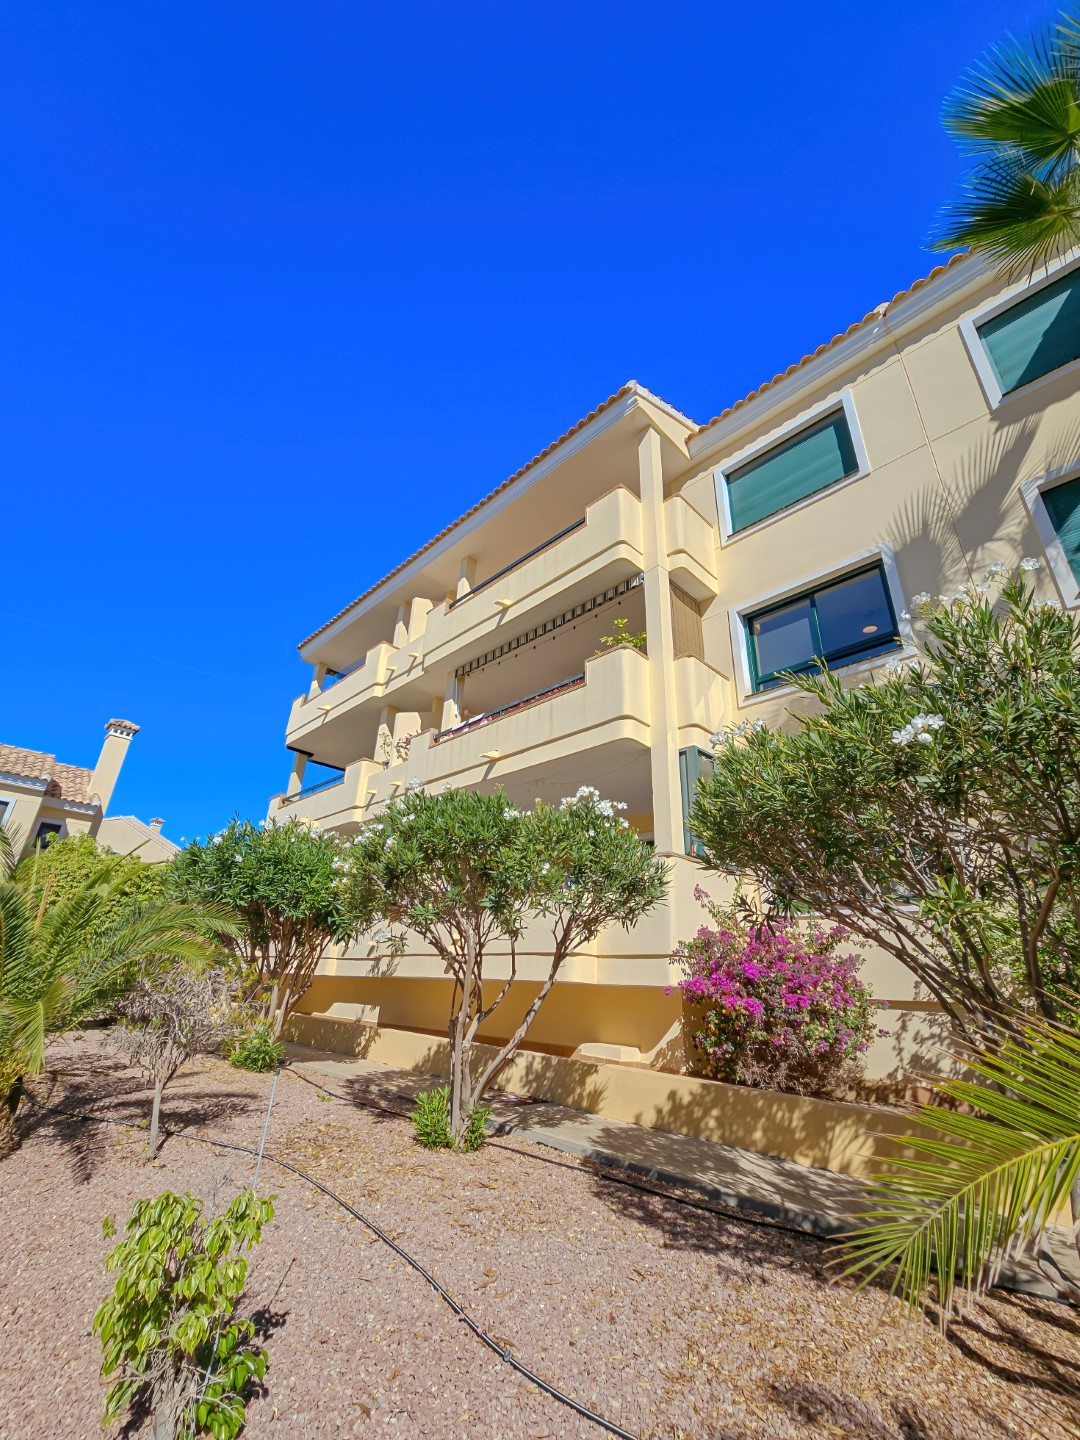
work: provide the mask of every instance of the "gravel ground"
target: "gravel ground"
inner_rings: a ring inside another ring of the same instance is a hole
[[[826,1280],[826,1248],[817,1242],[694,1209],[614,1183],[592,1168],[523,1141],[498,1142],[475,1157],[427,1153],[414,1146],[408,1121],[355,1106],[286,1071],[279,1082],[267,1148],[316,1175],[397,1239],[527,1365],[586,1404],[648,1440],[749,1440],[753,1437],[858,1437],[863,1440],[989,1440],[1080,1436],[1080,1325],[1074,1312],[1050,1302],[996,1298],[978,1305],[946,1340],[927,1320],[908,1321],[893,1301]],[[247,1305],[262,1327],[270,1357],[266,1394],[249,1405],[248,1439],[379,1435],[577,1440],[604,1433],[523,1380],[482,1346],[425,1283],[359,1224],[301,1180],[267,1165],[261,1188],[277,1191],[277,1213],[253,1259]],[[0,1431],[3,1440],[96,1436],[102,1395],[91,1317],[106,1290],[101,1216],[125,1218],[134,1199],[166,1188],[189,1189],[222,1207],[252,1177],[252,1161],[179,1138],[168,1139],[157,1168],[142,1164],[148,1097],[140,1076],[103,1051],[99,1037],[89,1035],[54,1049],[58,1077],[49,1102],[89,1106],[132,1123],[120,1128],[40,1116],[17,1153],[0,1164]],[[186,1071],[167,1094],[165,1123],[257,1147],[271,1082],[207,1060]]]

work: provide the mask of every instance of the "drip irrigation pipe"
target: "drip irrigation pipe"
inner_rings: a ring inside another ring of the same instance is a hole
[[[298,1167],[267,1152],[262,1152],[261,1158],[298,1177],[314,1187],[363,1225],[427,1282],[481,1342],[501,1360],[549,1396],[621,1440],[639,1440],[632,1433],[593,1411],[531,1370],[507,1348],[501,1345],[459,1304],[442,1284],[417,1260],[378,1226],[316,1178]],[[261,1152],[248,1147],[201,1135],[191,1131],[181,1130],[165,1133],[173,1137],[258,1158]],[[132,1122],[56,1105],[44,1113],[64,1114],[81,1120],[130,1128]]]
[[[619,1185],[723,1219],[795,1235],[806,1240],[828,1243],[835,1241],[836,1237],[766,1216],[753,1214],[742,1209],[688,1196],[655,1184],[648,1184],[620,1174],[609,1173],[615,1163],[582,1156],[585,1165],[592,1167],[598,1178],[606,1183]],[[381,1104],[367,1097],[351,1097],[332,1090],[302,1073],[289,1068],[285,1072],[346,1104],[364,1106],[381,1113],[408,1120],[410,1112],[393,1106]],[[489,1138],[484,1144],[524,1159],[579,1171],[582,1167],[542,1155],[538,1155]]]

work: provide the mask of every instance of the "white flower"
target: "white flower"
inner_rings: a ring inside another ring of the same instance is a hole
[[[386,839],[384,843],[384,850],[388,852],[391,849],[395,842],[395,836],[391,834]]]
[[[517,818],[518,814],[517,810],[511,806],[506,806],[503,811],[503,818],[508,819]]]
[[[443,784],[441,788],[442,793],[445,793],[453,789],[452,781],[447,780]]]
[[[982,578],[984,583],[990,582],[998,578],[1007,571],[1007,567],[1002,561],[996,561],[987,567]]]
[[[932,735],[928,732],[922,732],[915,737],[916,741],[923,744],[930,744],[934,741]]]
[[[409,793],[414,793],[422,787],[423,781],[418,777],[413,777],[407,782],[406,789]]]
[[[1033,571],[1041,568],[1042,561],[1035,557],[1024,557],[1020,562],[1019,570],[1026,571]]]
[[[924,743],[931,743],[933,737],[929,732],[941,729],[945,723],[944,717],[938,714],[927,714],[919,713],[902,729],[892,731],[891,739],[894,745],[905,746],[915,740]]]
[[[544,862],[541,868],[541,874],[546,874],[550,871],[550,866],[549,862]]]
[[[238,863],[242,862],[243,858],[243,853],[239,852],[234,855],[234,862]]]
[[[917,610],[929,604],[931,600],[931,595],[927,592],[919,592],[911,597],[912,604]]]

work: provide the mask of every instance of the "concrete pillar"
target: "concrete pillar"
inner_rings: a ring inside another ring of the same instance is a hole
[[[104,815],[110,801],[131,740],[141,727],[129,721],[114,719],[107,722],[105,738],[97,763],[92,774],[89,788],[91,795],[96,795]]]
[[[305,754],[300,752],[293,752],[293,763],[286,790],[286,796],[296,795],[303,787],[303,780],[307,762],[309,757]]]
[[[376,741],[376,753],[375,758],[381,763],[387,766],[393,763],[394,757],[393,743],[394,735],[394,722],[397,711],[393,706],[383,706],[380,712]]]
[[[661,854],[682,854],[684,850],[682,808],[678,761],[678,730],[674,685],[674,651],[667,544],[665,526],[661,441],[658,432],[650,428],[639,442],[638,453],[643,526],[644,584],[651,712],[651,769],[655,847]]]
[[[460,720],[460,683],[455,673],[451,672],[447,679],[444,691],[439,729],[444,731],[456,725]]]
[[[433,607],[432,602],[424,597],[414,597],[411,603],[410,616],[408,628],[408,640],[415,641],[422,637],[426,630],[428,617]]]
[[[400,649],[407,643],[409,636],[409,619],[411,603],[407,601],[398,606],[392,642],[394,649]]]
[[[318,695],[321,691],[328,667],[324,663],[320,663],[313,666],[313,674],[311,683],[308,690],[308,698],[311,699]]]
[[[460,598],[471,590],[475,582],[477,567],[477,560],[473,557],[465,557],[461,562],[459,570],[459,576],[456,589],[456,598]]]

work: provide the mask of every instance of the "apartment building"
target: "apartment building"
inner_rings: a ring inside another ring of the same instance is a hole
[[[1080,254],[1023,283],[1005,283],[979,259],[958,256],[702,425],[634,382],[627,384],[300,644],[312,683],[293,705],[286,732],[294,762],[287,790],[269,809],[349,833],[413,782],[502,789],[518,805],[557,800],[585,782],[627,805],[632,825],[674,864],[670,902],[629,932],[611,930],[571,961],[536,1022],[529,1044],[554,1053],[653,1065],[677,1064],[683,1045],[670,951],[701,922],[692,889],[704,879],[685,820],[695,784],[710,762],[710,733],[749,717],[779,727],[807,700],[781,677],[821,656],[856,682],[890,659],[913,653],[910,596],[952,590],[996,562],[1043,556],[1037,583],[1068,607],[1080,606]],[[364,943],[326,962],[304,1006],[346,1030],[359,1024],[443,1034],[449,985],[436,958],[416,948],[389,965]],[[889,1036],[868,1057],[871,1076],[899,1076],[934,1028],[933,1007],[889,956],[870,955],[865,972],[888,1009]],[[542,932],[535,934],[512,999],[522,1010],[546,967]],[[620,618],[645,647],[608,644]]]

